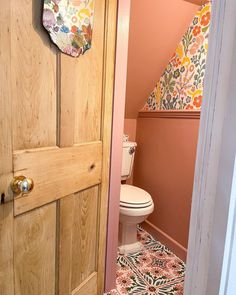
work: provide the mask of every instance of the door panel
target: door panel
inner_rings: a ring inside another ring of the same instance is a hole
[[[104,48],[105,44],[100,40],[104,40],[105,34],[104,26],[105,20],[105,1],[99,1],[95,0],[95,8],[96,14],[94,18],[93,47],[94,50],[90,50],[87,55],[85,55],[83,59],[78,60],[78,66],[76,69],[75,75],[77,78],[76,85],[77,83],[75,106],[75,126],[74,143],[80,143],[86,141],[96,141],[101,138],[102,104],[101,95],[103,91],[104,82],[103,78],[104,72],[104,65],[102,56],[104,53]],[[83,73],[79,70],[82,68],[84,69]],[[86,122],[86,128],[84,128],[84,122]],[[86,131],[90,129],[90,133]]]
[[[71,281],[72,289],[74,289],[81,284],[89,277],[92,273],[97,271],[97,265],[96,261],[97,255],[97,237],[97,218],[98,216],[97,211],[99,187],[97,186],[80,193],[75,194],[74,213],[73,233],[72,250],[72,277]]]
[[[21,0],[23,1],[11,0],[11,7],[11,78],[12,112],[13,116],[12,120],[13,124],[13,146],[14,150],[26,149],[52,146],[56,145],[57,138],[56,127],[57,121],[56,117],[57,99],[57,94],[58,88],[56,84],[57,80],[57,52],[55,47],[51,45],[47,34],[43,29],[40,21],[41,17],[42,1],[32,0]]]
[[[97,141],[101,139],[102,106],[102,102],[101,98],[103,90],[104,61],[103,57],[105,44],[101,41],[105,39],[105,32],[104,28],[105,20],[105,1],[101,1],[95,0],[94,28],[92,43],[92,47],[82,58],[74,59],[65,55],[61,55],[61,103],[68,109],[68,113],[63,112],[61,119],[61,127],[65,132],[61,132],[60,146],[67,146],[84,142]],[[70,121],[65,120],[67,115],[70,116]]]
[[[55,273],[56,233],[56,203],[51,204],[21,215],[15,218],[14,227],[14,246],[15,280],[15,294],[34,295],[43,295],[41,294],[50,295],[55,294]]]
[[[96,274],[97,270],[97,254],[98,244],[97,235],[98,211],[99,189],[98,185],[68,197],[61,199],[60,204],[60,263],[65,266],[59,270],[59,282],[61,286],[60,290],[60,294],[66,294],[65,290],[69,290],[73,294],[74,290],[80,288],[83,284],[92,274]]]
[[[53,45],[41,24],[42,1],[34,0],[9,0],[1,3],[0,18],[0,185],[0,295],[65,295],[102,294],[104,282],[104,263],[105,251],[111,129],[115,50],[116,20],[117,0],[95,0],[94,25],[92,48],[79,58],[73,58],[60,53],[57,47]],[[12,178],[21,174],[34,180],[34,190],[28,194],[13,195],[10,188]]]

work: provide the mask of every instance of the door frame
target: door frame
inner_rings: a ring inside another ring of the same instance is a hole
[[[233,126],[236,126],[236,115],[232,110],[236,110],[234,96],[236,92],[236,72],[233,67],[236,63],[236,0],[213,0],[211,27],[209,39],[209,48],[205,80],[204,97],[201,115],[195,172],[190,225],[189,242],[184,295],[214,295],[219,293],[221,281],[223,262],[226,261],[225,272],[225,282],[229,276],[226,272],[230,263],[227,255],[224,256],[226,241],[232,242],[233,232],[230,228],[232,224],[228,223],[230,204],[233,176],[236,148],[236,138],[232,138],[234,130]],[[107,268],[109,272],[106,277],[107,285],[115,287],[114,279],[108,282],[109,278],[113,278],[116,270],[116,261],[107,260]],[[107,249],[107,253],[116,252],[118,242],[113,240],[113,244]],[[111,172],[119,175],[121,167],[115,167],[112,159],[111,166]],[[111,219],[108,225],[108,237],[115,238],[111,233]],[[110,195],[110,200],[119,202],[119,195]],[[113,139],[119,134],[114,123],[113,128]],[[117,215],[113,216],[112,222],[118,224]],[[118,25],[122,20],[123,14],[118,14]],[[126,75],[127,67],[123,64],[123,75]],[[119,84],[119,77],[116,76],[115,84]],[[119,98],[115,96],[114,106]],[[123,125],[123,118],[120,118],[120,125]],[[124,99],[122,98],[123,108],[125,107]],[[227,241],[225,236],[228,228]],[[111,183],[110,193],[111,192],[113,183]],[[111,205],[108,210],[112,210]],[[113,245],[113,249],[109,248]]]
[[[236,84],[236,72],[235,68],[236,64],[236,2],[233,0],[213,0],[211,27],[209,39],[209,48],[206,71],[204,93],[204,100],[201,114],[200,127],[194,183],[190,225],[189,241],[184,294],[189,295],[207,294],[208,295],[219,294],[221,281],[225,247],[226,243],[226,236],[227,228],[230,229],[231,224],[228,224],[230,205],[230,201],[233,196],[231,193],[233,186],[233,178],[236,149],[236,137],[234,136],[236,123],[236,104],[235,100]]]
[[[114,90],[115,71],[116,49],[117,24],[118,2],[119,0],[106,0],[105,29],[105,37],[104,60],[104,73],[103,96],[103,102],[104,108],[103,112],[102,131],[103,131],[101,135],[103,144],[102,154],[103,154],[101,187],[100,214],[104,217],[100,218],[98,243],[99,245],[98,252],[99,255],[98,260],[98,272],[100,275],[98,279],[98,294],[104,291],[105,284],[106,258],[106,249],[108,213],[110,170],[111,147],[112,133],[112,117]]]
[[[120,190],[121,184],[120,180],[122,159],[122,142],[123,132],[126,89],[127,66],[128,58],[128,44],[129,32],[130,8],[131,0],[118,0],[118,8],[116,50],[116,58],[115,73],[114,90],[113,113],[112,135],[111,154],[110,182],[109,195],[108,223],[107,234],[106,268],[105,291],[107,292],[115,288],[116,276],[116,263],[118,243],[119,210],[120,197]]]

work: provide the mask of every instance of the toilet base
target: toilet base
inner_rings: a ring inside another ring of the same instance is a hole
[[[153,212],[154,207],[153,202],[150,207],[142,209],[127,208],[126,207],[124,212],[124,208],[120,207],[120,212],[119,233],[119,250],[121,254],[131,254],[139,251],[142,250],[143,246],[142,245],[139,241],[137,235],[137,228],[138,224],[142,223],[148,216],[149,214]]]
[[[141,251],[143,249],[143,245],[139,242],[135,242],[135,243],[124,245],[122,245],[118,248],[120,253],[121,254],[125,255],[126,254],[131,254]]]
[[[136,220],[137,221],[135,218],[131,218],[132,221],[134,221],[136,222],[132,223],[120,222],[119,227],[119,252],[122,254],[131,254],[140,251],[142,248],[142,244],[138,241],[137,234],[137,225]],[[122,218],[120,219],[123,221],[124,221]]]

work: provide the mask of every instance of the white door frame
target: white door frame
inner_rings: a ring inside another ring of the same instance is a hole
[[[231,193],[233,188],[233,178],[236,149],[236,48],[236,0],[213,0],[211,27],[209,41],[209,49],[206,72],[203,105],[201,115],[200,129],[197,154],[190,225],[190,231],[184,295],[218,295],[220,291],[221,278],[225,275],[225,280],[222,284],[228,281],[227,277],[230,277],[230,270],[226,275],[223,273],[229,269],[230,259],[227,264],[222,274],[223,261],[228,258],[224,254],[226,242],[232,240],[233,231],[230,230],[229,214],[230,202],[234,195]],[[231,234],[226,238],[227,227]]]
[[[219,295],[235,295],[236,285],[236,279],[235,281],[236,275],[236,157],[235,159],[234,172],[232,189],[231,194],[229,209],[229,213],[227,229],[226,238],[225,248],[223,262],[223,266],[222,270],[220,290]]]

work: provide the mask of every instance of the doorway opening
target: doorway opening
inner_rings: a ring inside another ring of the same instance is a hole
[[[121,132],[129,136],[129,140],[137,143],[133,172],[126,184],[142,188],[150,194],[153,200],[155,207],[154,211],[141,226],[164,246],[168,247],[182,261],[186,262],[195,163],[203,90],[203,85],[206,63],[210,22],[211,4],[207,1],[172,1],[170,5],[165,1],[151,1],[147,3],[142,1],[131,1],[130,13],[124,13],[125,8],[120,9],[124,14],[120,19],[124,38],[124,29],[129,30],[122,42],[128,41],[126,61],[127,68],[126,75],[122,79],[125,101],[124,128]],[[146,18],[139,12],[145,10]],[[117,51],[119,58],[119,35]],[[119,205],[116,201],[116,211]],[[124,47],[122,56],[124,61]],[[125,3],[127,8],[130,3]],[[122,84],[118,85],[122,88]]]

